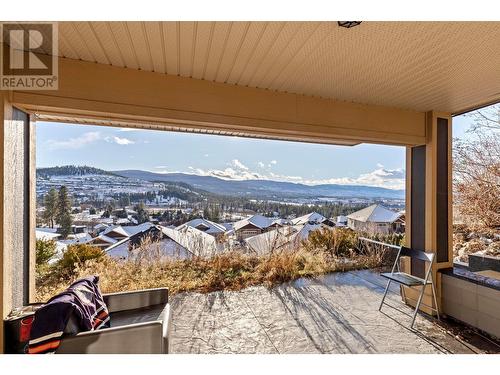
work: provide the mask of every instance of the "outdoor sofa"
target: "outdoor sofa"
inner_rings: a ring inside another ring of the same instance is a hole
[[[102,295],[109,311],[111,327],[98,330],[77,333],[77,323],[70,320],[66,327],[64,336],[55,354],[167,354],[169,350],[169,332],[171,328],[171,312],[168,300],[168,288],[163,288],[106,294]]]

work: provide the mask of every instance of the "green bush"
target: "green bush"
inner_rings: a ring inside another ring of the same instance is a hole
[[[60,272],[64,274],[72,274],[76,267],[81,266],[87,261],[94,259],[99,260],[104,257],[105,254],[104,251],[97,247],[86,244],[77,244],[73,245],[70,245],[64,253],[61,259],[57,264]]]
[[[39,266],[47,265],[48,261],[56,254],[56,242],[52,240],[48,240],[38,239],[36,242],[36,265]]]

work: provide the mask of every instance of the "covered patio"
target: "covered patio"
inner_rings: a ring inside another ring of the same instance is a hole
[[[57,90],[24,90],[20,88],[0,91],[1,148],[0,233],[2,244],[0,255],[0,308],[4,319],[13,308],[32,302],[35,288],[35,126],[37,120],[99,125],[190,132],[352,146],[363,142],[406,146],[406,243],[409,247],[437,254],[431,271],[437,287],[438,307],[444,312],[461,298],[462,289],[446,297],[440,270],[452,268],[452,116],[499,101],[500,31],[498,23],[452,22],[365,22],[348,29],[336,22],[62,22],[58,24],[58,49],[36,53],[53,55],[58,67]],[[284,285],[269,292],[259,286],[240,293],[220,292],[205,295],[189,294],[175,296],[173,352],[467,352],[474,349],[442,333],[432,321],[419,317],[417,325],[425,334],[408,331],[406,322],[386,307],[380,314],[375,307],[382,294],[380,280],[372,273],[333,274],[321,279]],[[500,290],[490,289],[491,310],[482,317],[500,327]],[[417,260],[404,263],[404,270],[421,278],[426,266]],[[435,305],[429,292],[423,298],[428,305]],[[3,345],[3,331],[0,325],[0,353]],[[392,297],[400,306],[402,299]],[[275,315],[268,315],[270,305]],[[452,277],[451,285],[459,285]]]

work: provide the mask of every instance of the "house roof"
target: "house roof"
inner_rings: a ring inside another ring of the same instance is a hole
[[[146,222],[141,224],[133,226],[126,226],[122,227],[122,228],[128,236],[132,236],[138,233],[143,232],[151,228],[151,227],[155,225],[149,222]]]
[[[197,218],[183,224],[175,228],[179,230],[187,226],[193,227],[194,228],[198,228],[199,226],[203,226],[207,228],[204,232],[210,234],[218,234],[226,232],[226,228],[222,225],[202,218]]]
[[[319,224],[311,224],[307,223],[307,224],[299,226],[294,226],[294,227],[297,231],[297,232],[294,237],[294,240],[297,241],[307,240],[311,231],[322,229],[320,228],[327,228],[329,227]]]
[[[316,223],[318,224],[327,219],[322,215],[318,213],[314,212],[311,213],[307,214],[299,217],[292,220],[292,224],[295,225],[299,225],[309,223]]]
[[[102,234],[94,238],[93,239],[91,242],[98,242],[100,241],[111,244],[115,244],[115,243],[119,242],[119,241],[113,238],[109,237],[104,234]]]
[[[92,237],[89,233],[77,233],[75,234],[71,234],[69,237],[77,241],[75,242],[77,243],[86,243],[92,241],[93,238]]]
[[[289,226],[284,227],[279,227],[275,229],[247,238],[244,241],[250,250],[258,255],[261,255],[269,253],[274,250],[277,250],[292,242],[294,236],[297,232],[296,228]]]
[[[272,220],[271,226],[272,225],[276,224],[282,226],[291,224],[290,223],[290,221],[282,218],[279,218]]]
[[[123,227],[119,226],[114,226],[107,229],[102,233],[105,235],[107,235],[112,232],[123,236],[126,237],[130,236],[129,235],[124,229]]]
[[[298,245],[302,240],[306,240],[309,236],[310,232],[324,227],[320,224],[307,224],[301,225],[279,227],[273,230],[247,238],[244,241],[250,249],[257,254],[260,255],[268,253],[274,250],[286,248],[288,246]]]
[[[250,217],[236,222],[235,222],[233,226],[234,230],[236,231],[250,224],[261,229],[264,229],[268,227],[272,224],[272,220],[268,218],[261,215],[254,215]]]
[[[190,226],[185,226],[179,230],[165,227],[161,227],[163,234],[167,236],[192,254],[198,256],[209,256],[214,255],[221,250],[220,249],[215,238],[211,235]]]
[[[94,228],[95,229],[101,229],[101,228],[105,229],[109,227],[110,226],[104,223],[99,223],[95,225]]]
[[[54,240],[61,236],[60,234],[54,232],[42,230],[38,228],[37,228],[35,232],[36,234],[36,239],[39,240]]]
[[[358,211],[354,212],[347,216],[350,219],[363,222],[391,223],[398,219],[400,216],[400,214],[389,209],[379,204],[374,204],[370,206]]]

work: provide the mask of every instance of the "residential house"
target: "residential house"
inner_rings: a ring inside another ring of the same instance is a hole
[[[116,246],[117,243],[122,243],[126,239],[139,233],[147,231],[154,224],[147,222],[142,224],[134,226],[117,226],[109,227],[103,231],[96,237],[92,239],[89,243],[95,246],[99,247],[103,249],[107,249],[111,246]]]
[[[180,259],[187,259],[194,255],[163,232],[164,227],[158,226],[151,226],[143,231],[138,231],[127,238],[117,242],[106,249],[106,254],[111,257],[121,259],[137,259],[138,257],[156,260],[156,259],[166,257]]]
[[[272,223],[272,219],[259,215],[254,215],[245,219],[235,222],[233,226],[234,232],[237,240],[242,241],[247,238],[253,236],[260,234],[266,231],[270,227]]]
[[[385,234],[404,232],[404,221],[401,214],[391,210],[379,204],[374,204],[370,206],[355,212],[347,216],[347,226],[352,229],[359,232],[376,233]]]
[[[318,213],[314,212],[311,213],[307,214],[296,218],[292,220],[291,221],[293,225],[303,225],[308,223],[309,224],[323,224],[331,226],[335,225],[331,221],[322,215]]]
[[[258,255],[268,254],[275,251],[292,250],[297,248],[303,240],[307,240],[311,231],[318,230],[325,226],[321,224],[311,224],[308,223],[300,225],[278,227],[268,231],[245,239],[244,242],[250,253]]]
[[[186,226],[178,230],[165,227],[161,227],[164,234],[179,245],[178,250],[180,251],[183,249],[192,256],[209,257],[215,255],[225,250],[223,244],[218,243],[215,237],[191,226]]]
[[[336,228],[337,227],[346,227],[347,225],[348,220],[347,216],[342,215],[338,215],[334,220]]]
[[[185,223],[181,225],[176,228],[177,230],[181,230],[187,226],[195,228],[201,231],[211,235],[218,239],[218,240],[222,240],[227,230],[223,225],[201,218],[197,218]]]

